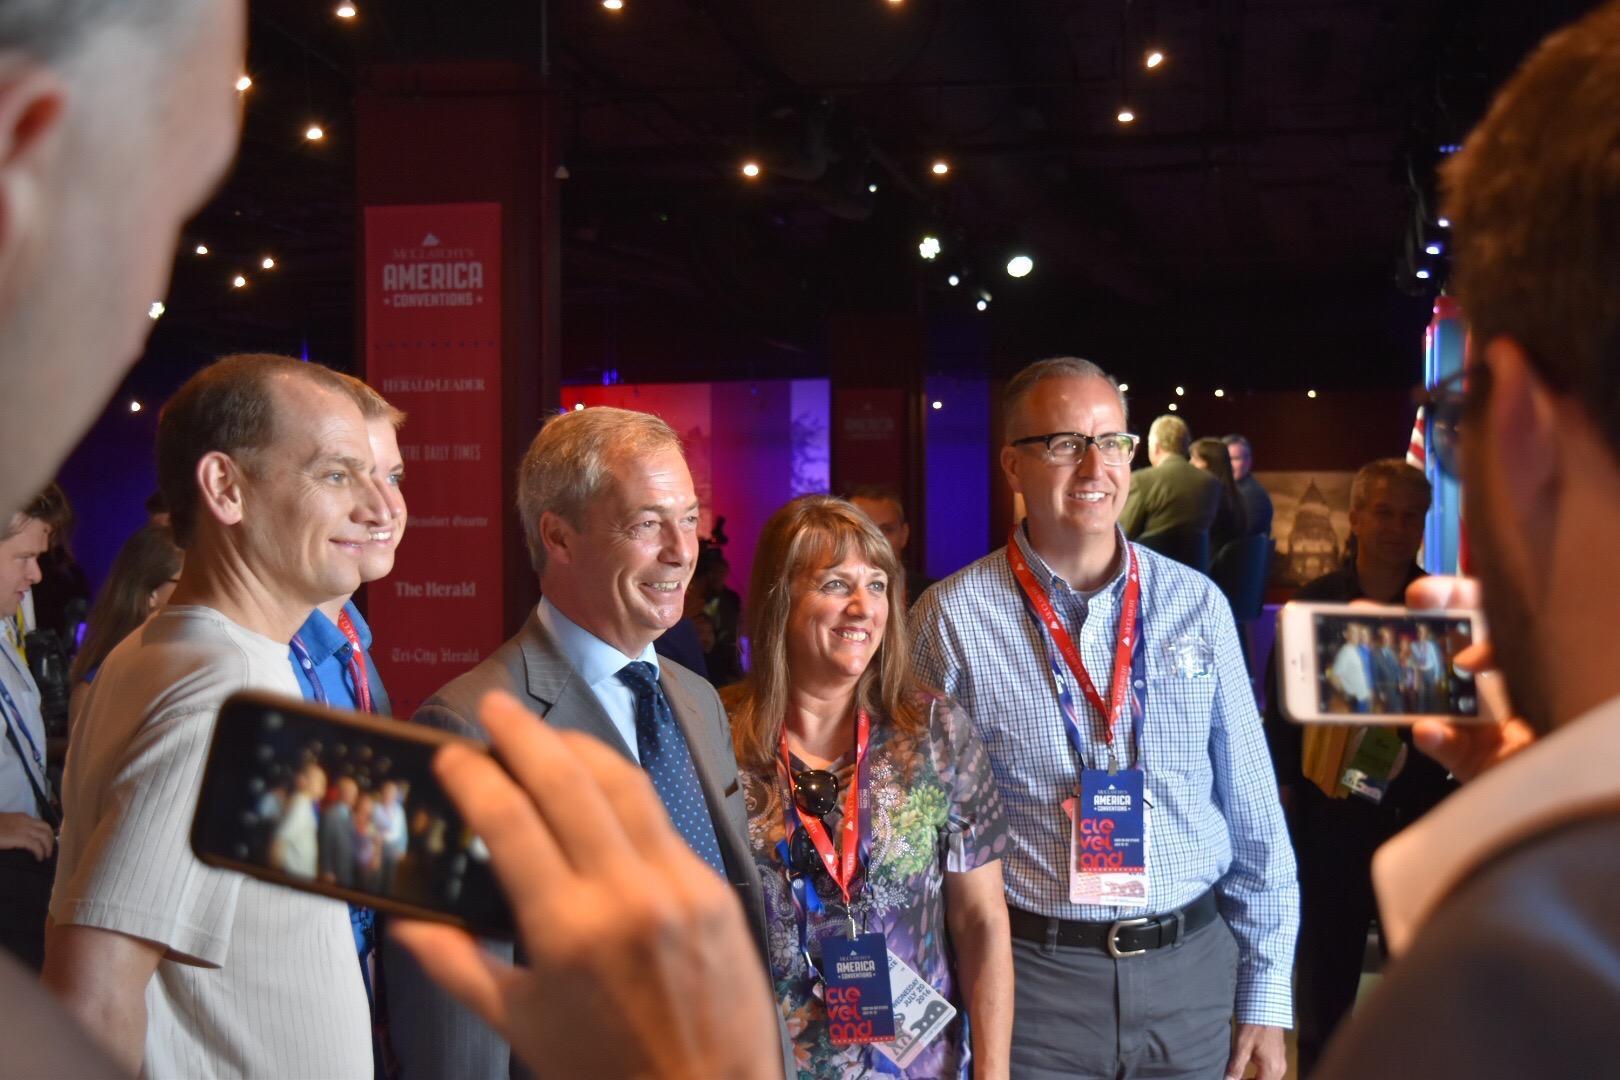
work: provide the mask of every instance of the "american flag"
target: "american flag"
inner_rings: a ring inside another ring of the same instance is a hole
[[[1407,463],[1421,470],[1426,470],[1425,419],[1424,406],[1419,406],[1407,449],[1406,458]]]

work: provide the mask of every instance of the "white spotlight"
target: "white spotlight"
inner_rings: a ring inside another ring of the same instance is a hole
[[[194,249],[196,254],[200,256],[208,255],[210,250],[205,244],[199,244]]]
[[[1158,50],[1151,50],[1146,56],[1144,61],[1145,65],[1148,69],[1155,69],[1162,65],[1165,59],[1164,54]]]
[[[1436,221],[1439,228],[1448,228],[1452,225],[1448,217],[1441,217]]]
[[[150,319],[155,320],[161,317],[166,312],[166,305],[161,301],[155,301],[150,304],[148,315]]]
[[[1168,409],[1170,412],[1174,412],[1178,411],[1178,406],[1175,402],[1169,403]]]
[[[1006,265],[1006,271],[1011,277],[1022,278],[1031,273],[1034,265],[1033,260],[1029,256],[1020,254],[1010,259]]]
[[[240,93],[246,92],[253,84],[253,80],[247,74],[242,74],[235,83],[235,89]]]
[[[948,283],[951,287],[955,287],[959,286],[961,280],[959,275],[953,273],[949,275],[947,279]]]
[[[1426,254],[1433,256],[1441,254],[1442,249],[1439,243],[1432,242],[1426,245],[1425,250]]]
[[[1117,115],[1117,121],[1122,124],[1131,124],[1136,118],[1134,113],[1131,109],[1125,108],[1119,111]]]
[[[1128,392],[1129,388],[1129,384],[1122,381],[1119,385],[1119,389],[1121,393]]]
[[[1313,389],[1307,391],[1307,398],[1314,399],[1318,396],[1316,391]]]
[[[1214,396],[1218,398],[1224,398],[1224,390],[1219,388],[1214,390]]]
[[[273,257],[267,256],[261,260],[261,267],[266,270],[274,269],[276,265],[276,261]]]
[[[981,298],[976,303],[976,309],[981,312],[987,311],[989,305],[988,301]]]
[[[129,404],[129,411],[132,413],[139,413],[143,407],[141,402],[137,400],[131,400]]]
[[[940,240],[932,235],[925,235],[918,245],[919,255],[926,260],[933,260],[942,252],[942,246]]]
[[[1177,385],[1175,388],[1175,393],[1178,397],[1185,396],[1185,390],[1183,386]]]
[[[1427,280],[1431,278],[1431,273],[1427,268],[1417,270],[1415,274],[1416,277],[1421,280]]]
[[[315,124],[311,124],[305,131],[304,136],[307,141],[313,142],[323,140],[325,133],[323,128]]]
[[[235,288],[240,289],[246,286],[248,280],[242,275],[238,274],[232,278],[232,286]]]
[[[937,411],[943,409],[943,402],[935,399],[931,404],[932,409]]]

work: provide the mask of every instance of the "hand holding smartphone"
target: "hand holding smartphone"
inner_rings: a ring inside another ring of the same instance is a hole
[[[1482,690],[1472,675],[1454,666],[1457,653],[1488,638],[1481,612],[1471,609],[1419,611],[1397,606],[1293,602],[1278,613],[1279,683],[1284,713],[1296,723],[1405,725],[1429,718],[1458,723],[1492,720],[1492,709],[1481,705]]]
[[[261,693],[232,695],[221,708],[205,769],[190,841],[200,861],[276,883],[415,918],[447,922],[483,936],[512,937],[512,917],[491,868],[487,848],[470,830],[436,778],[431,764],[438,749],[449,742],[486,752],[477,744],[426,728]]]

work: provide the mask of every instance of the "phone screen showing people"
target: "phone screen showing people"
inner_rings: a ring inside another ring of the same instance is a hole
[[[205,862],[240,870],[259,878],[397,912],[444,919],[486,934],[511,935],[511,918],[481,841],[469,830],[432,773],[432,757],[449,736],[393,721],[345,713],[267,695],[245,694],[231,697],[220,710],[191,836],[194,852]]]
[[[1315,613],[1313,617],[1319,709],[1322,713],[1348,716],[1409,715],[1477,716],[1479,708],[1474,680],[1453,665],[1456,654],[1473,643],[1473,624],[1466,619],[1410,614],[1397,617]]]

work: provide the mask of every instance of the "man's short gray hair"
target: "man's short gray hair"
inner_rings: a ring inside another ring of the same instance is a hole
[[[1351,510],[1361,510],[1371,498],[1373,485],[1381,483],[1405,487],[1415,494],[1421,495],[1427,507],[1432,504],[1432,486],[1424,472],[1403,459],[1394,457],[1375,460],[1365,465],[1355,474],[1351,485],[1350,506]]]
[[[533,566],[537,573],[544,573],[546,557],[539,523],[546,512],[556,513],[577,528],[582,527],[586,508],[609,482],[614,465],[621,456],[641,457],[673,450],[680,454],[683,450],[679,436],[664,420],[646,413],[603,406],[563,413],[546,422],[525,454],[519,468],[517,504]]]
[[[1024,400],[1040,382],[1054,378],[1098,378],[1109,384],[1118,396],[1122,415],[1128,425],[1128,406],[1117,380],[1092,361],[1070,356],[1045,359],[1031,363],[1021,370],[1008,382],[1003,395],[1003,422],[1010,436]]]
[[[144,30],[165,30],[193,20],[204,0],[0,0],[0,52],[20,52],[45,61],[60,61],[73,55],[95,31],[118,25]]]
[[[1184,420],[1174,415],[1166,414],[1156,418],[1150,427],[1148,441],[1150,451],[1154,447],[1185,457],[1189,456],[1191,437],[1190,429]]]

